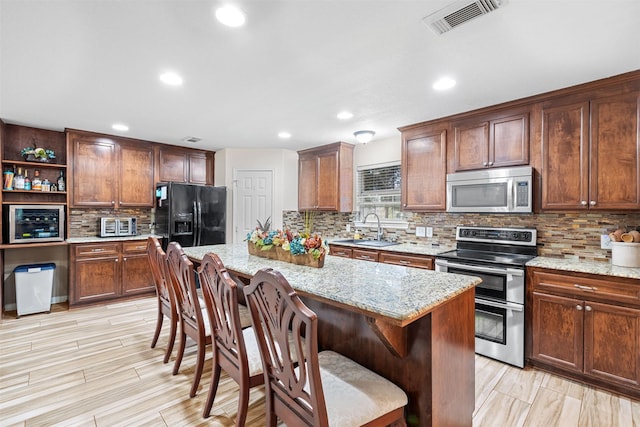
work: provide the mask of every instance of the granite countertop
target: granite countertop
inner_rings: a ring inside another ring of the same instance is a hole
[[[602,262],[545,257],[537,257],[525,264],[528,267],[536,267],[575,272],[603,275],[627,278],[640,279],[640,268],[619,267],[611,264],[611,262]]]
[[[380,263],[367,262],[339,257],[326,256],[323,268],[308,267],[249,255],[246,243],[182,248],[191,259],[201,260],[207,252],[215,252],[228,269],[252,276],[261,268],[270,267],[280,271],[296,290],[337,302],[386,317],[397,323],[406,324],[423,316],[445,302],[480,283],[480,278]]]
[[[97,236],[87,237],[80,237],[68,238],[66,241],[71,244],[84,243],[97,243],[117,241],[145,240],[151,236],[160,237],[150,234],[141,234],[139,235],[130,236],[108,237],[101,237]]]
[[[326,240],[331,247],[332,244],[361,249],[371,249],[389,252],[407,253],[410,254],[435,256],[444,252],[455,249],[455,246],[433,246],[430,244],[406,243],[402,243],[395,245],[380,247],[360,245],[348,242],[351,239],[343,238],[326,238]]]

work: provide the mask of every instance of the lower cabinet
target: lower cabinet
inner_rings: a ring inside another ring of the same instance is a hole
[[[640,283],[633,283],[633,279],[618,279],[605,276],[574,275],[568,273],[533,269],[529,274],[531,310],[531,347],[529,358],[533,365],[568,375],[576,379],[635,396],[640,396]]]
[[[146,252],[146,240],[132,241],[79,244],[70,244],[70,305],[109,300],[140,294],[151,293],[155,290]]]
[[[434,260],[433,256],[412,254],[411,255],[399,252],[394,252],[382,250],[356,248],[331,244],[329,255],[350,258],[368,261],[399,265],[434,270]]]

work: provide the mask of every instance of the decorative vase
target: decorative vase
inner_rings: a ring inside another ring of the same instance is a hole
[[[293,255],[288,251],[286,251],[279,246],[275,246],[267,250],[263,250],[248,240],[248,251],[250,255],[252,255],[264,258],[273,259],[298,265],[303,265],[318,268],[323,268],[325,255],[323,253],[320,258],[316,259],[310,254]]]
[[[24,160],[28,162],[52,163],[53,159],[47,158],[36,157],[34,154],[28,154],[23,156]]]

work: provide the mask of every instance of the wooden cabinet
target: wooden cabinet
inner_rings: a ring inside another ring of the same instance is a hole
[[[379,258],[379,262],[384,263],[432,270],[434,269],[434,261],[433,257],[428,256],[410,255],[398,253],[386,252],[380,252]]]
[[[330,247],[330,255],[335,256],[349,258],[353,258],[353,249],[351,248],[346,247],[342,246],[332,245]]]
[[[158,182],[182,182],[187,183],[213,185],[214,152],[207,152],[172,146],[160,146],[158,149]]]
[[[421,127],[406,129],[402,129],[401,178],[401,202],[403,210],[412,211],[444,211],[446,207],[446,145],[447,131],[446,127],[436,126],[434,127]]]
[[[136,295],[154,292],[153,279],[150,272],[146,250],[146,240],[134,241],[76,244],[70,245],[70,282],[69,299],[71,305],[116,299],[132,295]]]
[[[379,252],[375,250],[363,249],[357,249],[353,248],[352,251],[352,255],[353,259],[355,259],[374,262],[378,262],[379,258]]]
[[[71,194],[71,206],[76,207],[107,207],[111,208],[128,207],[154,207],[154,193],[153,170],[154,161],[152,144],[144,141],[131,141],[113,137],[76,131],[67,133],[72,159],[71,178],[70,182]]]
[[[299,158],[298,183],[298,210],[303,211],[327,211],[352,212],[353,204],[353,145],[342,142],[335,143],[298,152]]]
[[[338,244],[331,244],[329,254],[335,256],[389,264],[434,270],[434,257],[426,255],[410,254],[367,248],[365,249],[358,247],[343,246]]]
[[[529,111],[520,111],[495,114],[491,117],[466,119],[452,124],[453,137],[452,172],[510,166],[529,165]]]
[[[640,208],[640,161],[638,155],[640,151],[640,90],[587,99],[574,96],[548,102],[543,105],[542,148],[542,208],[549,210],[581,210],[585,209],[620,210],[636,210]]]
[[[532,268],[529,272],[531,311],[531,344],[530,359],[534,365],[570,375],[577,379],[636,396],[640,395],[640,281]]]

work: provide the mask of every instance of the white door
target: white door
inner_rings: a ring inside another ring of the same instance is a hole
[[[234,184],[235,190],[234,199],[234,243],[242,242],[246,238],[247,234],[255,229],[258,219],[262,224],[268,218],[273,219],[272,205],[273,195],[273,170],[234,170]]]

